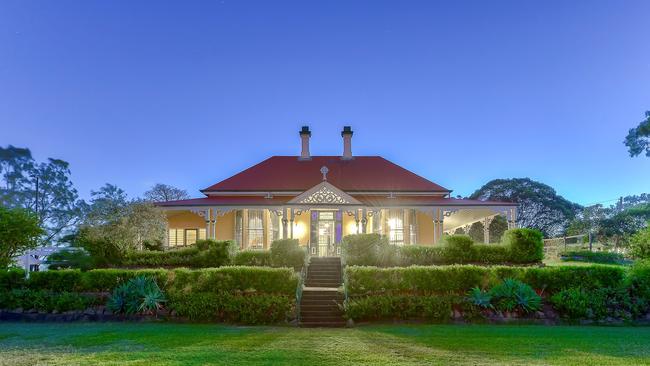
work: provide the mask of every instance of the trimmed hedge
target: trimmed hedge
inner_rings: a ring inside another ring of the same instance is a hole
[[[9,291],[0,291],[0,309],[14,309],[21,308],[27,310],[34,309],[38,311],[42,311],[51,312],[55,310],[61,312],[76,310],[83,310],[97,301],[95,298],[77,293],[65,292],[53,292],[41,290],[18,289],[14,289]]]
[[[5,291],[14,288],[20,288],[24,285],[25,277],[25,273],[23,269],[17,268],[13,268],[6,270],[0,270],[0,291]]]
[[[219,267],[230,263],[229,251],[234,245],[232,241],[199,240],[192,247],[162,251],[133,251],[126,254],[120,265],[128,267],[181,267],[196,268]]]
[[[463,235],[457,235],[445,236],[441,246],[421,246],[417,245],[399,246],[389,245],[387,238],[374,234],[358,234],[345,236],[342,241],[343,255],[347,265],[363,265],[385,267],[419,265],[465,264],[469,263],[480,264],[515,264],[538,263],[543,259],[543,236],[538,230],[530,229],[513,229],[507,231],[504,235],[502,244],[475,244],[469,236]]]
[[[170,306],[178,315],[194,321],[212,321],[251,324],[272,324],[282,322],[291,317],[295,306],[295,297],[286,295],[272,295],[266,294],[253,296],[241,294],[233,294],[225,292],[216,293],[212,292],[198,292],[189,294],[170,294]]]
[[[623,255],[619,253],[613,252],[598,251],[580,250],[575,250],[573,251],[567,251],[560,253],[561,259],[564,261],[577,261],[597,263],[610,264],[622,263],[625,259]]]
[[[252,250],[243,250],[245,251],[238,252],[233,259],[233,264],[239,266],[260,266],[271,267],[271,255],[270,251]]]
[[[586,288],[615,287],[625,279],[626,272],[625,268],[598,265],[588,266],[530,267],[486,267],[471,265],[452,265],[450,266],[413,266],[405,268],[385,268],[354,266],[347,267],[345,271],[346,286],[349,296],[357,296],[369,294],[384,293],[414,292],[419,293],[454,293],[461,294],[476,286],[483,288],[491,286],[506,278],[517,279],[541,291],[556,292],[566,288],[582,286]]]
[[[424,319],[436,322],[443,322],[449,320],[453,304],[457,298],[450,296],[429,296],[395,295],[389,294],[380,296],[370,296],[348,299],[345,304],[345,315],[348,319],[361,320],[377,320],[388,319],[395,320]]]

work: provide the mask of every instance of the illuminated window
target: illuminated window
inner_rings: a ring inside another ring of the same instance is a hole
[[[168,246],[173,247],[178,246],[182,246],[195,244],[197,240],[206,238],[206,229],[202,228],[195,228],[191,229],[169,229],[168,238]]]
[[[206,229],[202,228],[198,229],[198,239],[201,240],[205,240],[206,238]]]
[[[196,243],[198,235],[198,229],[186,229],[185,232],[185,244],[187,245],[191,245]]]
[[[184,234],[184,229],[169,229],[169,234],[168,238],[169,246],[172,247],[177,246],[181,246],[185,245]]]
[[[388,220],[389,236],[389,243],[396,245],[404,245],[404,210],[389,210]]]
[[[270,217],[271,223],[271,227],[272,241],[281,239],[280,234],[281,234],[280,230],[281,224],[281,217],[273,213],[272,213]]]
[[[263,210],[248,210],[248,248],[253,249],[263,249],[264,245],[264,229]]]
[[[381,211],[377,211],[373,213],[372,220],[372,233],[382,234],[383,230],[382,225],[382,218]]]

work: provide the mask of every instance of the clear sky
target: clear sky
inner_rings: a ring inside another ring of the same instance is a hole
[[[380,155],[465,196],[493,178],[528,177],[549,184],[565,197],[583,204],[609,200],[619,196],[650,191],[650,157],[629,158],[623,140],[629,128],[636,126],[650,106],[650,1],[299,1],[58,1],[2,0],[0,4],[0,145],[28,146],[38,160],[54,157],[70,161],[74,182],[83,196],[109,181],[136,197],[157,181],[179,186],[200,197],[199,190],[272,155],[299,154],[298,128],[307,123],[312,129],[312,155],[339,155],[342,150],[340,131],[344,124],[354,128],[353,154]]]

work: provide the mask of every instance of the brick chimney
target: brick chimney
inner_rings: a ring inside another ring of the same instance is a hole
[[[309,142],[311,134],[311,131],[310,131],[308,126],[302,126],[302,128],[299,132],[301,139],[301,144],[302,148],[301,153],[299,160],[311,160],[310,152],[309,147]]]
[[[343,138],[343,143],[344,149],[342,157],[343,160],[348,160],[353,159],[351,148],[351,140],[353,133],[352,129],[351,131],[351,126],[344,126],[343,130],[341,134]]]

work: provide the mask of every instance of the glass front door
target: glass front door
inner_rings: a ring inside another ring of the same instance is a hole
[[[312,220],[316,220],[313,224],[315,237],[312,240],[312,255],[322,257],[335,255],[336,233],[336,221],[335,212],[329,211],[318,211],[312,216]]]

